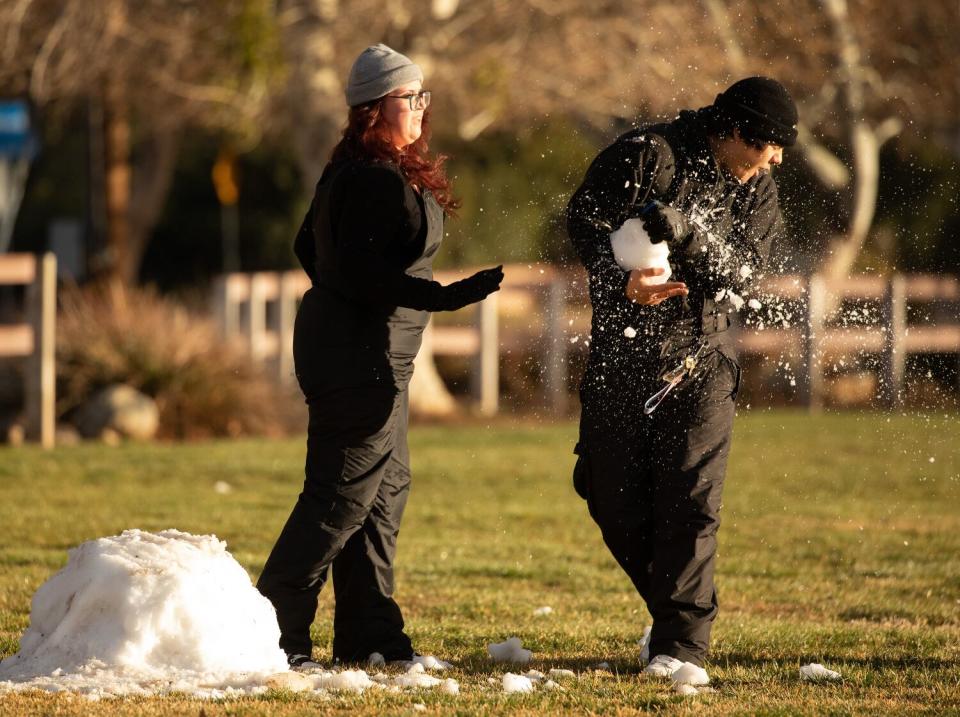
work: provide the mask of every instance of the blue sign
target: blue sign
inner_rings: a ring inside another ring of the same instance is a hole
[[[25,157],[32,158],[37,150],[37,142],[30,125],[30,114],[28,102],[22,100],[0,100],[0,156],[11,157]]]

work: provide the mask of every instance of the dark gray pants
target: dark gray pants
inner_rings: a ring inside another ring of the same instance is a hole
[[[719,607],[713,580],[721,498],[741,370],[734,361],[715,350],[702,364],[702,372],[668,397],[651,417],[642,415],[643,398],[663,386],[648,379],[657,373],[654,367],[646,373],[648,380],[625,386],[622,393],[608,388],[599,393],[583,390],[583,408],[574,481],[614,558],[630,578],[653,616],[650,655],[664,654],[702,665],[708,650],[711,626]]]
[[[311,654],[312,645],[309,630],[318,606],[318,595],[332,566],[335,595],[333,658],[344,662],[365,661],[371,652],[380,652],[388,659],[409,659],[413,652],[398,604],[393,600],[396,541],[410,486],[409,454],[407,444],[407,392],[386,381],[347,386],[313,385],[300,376],[310,411],[307,445],[306,474],[303,490],[265,566],[257,587],[275,606],[281,633],[280,647],[288,654]]]

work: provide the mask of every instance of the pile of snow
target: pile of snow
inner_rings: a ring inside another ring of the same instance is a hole
[[[818,663],[812,663],[800,667],[800,676],[802,680],[809,681],[836,681],[841,679],[840,673],[829,669]]]
[[[34,689],[78,692],[92,698],[120,695],[146,695],[179,692],[211,698],[258,694],[274,689],[305,691],[429,688],[438,687],[447,694],[458,694],[459,686],[454,679],[442,680],[425,673],[426,669],[446,670],[451,665],[432,656],[417,656],[400,675],[369,674],[363,670],[318,670],[302,673],[288,671],[285,654],[278,648],[279,630],[272,605],[253,586],[247,574],[215,536],[197,536],[170,529],[157,534],[130,529],[118,536],[89,541],[70,551],[67,566],[42,585],[33,598],[30,626],[22,637],[20,653],[0,662],[0,691]]]
[[[21,639],[20,652],[0,664],[0,689],[71,690],[94,695],[137,694],[174,691],[205,692],[227,689],[245,691],[264,684],[270,675],[287,669],[285,654],[278,648],[279,632],[273,607],[252,585],[246,571],[226,552],[226,544],[213,536],[196,536],[171,529],[155,534],[130,529],[119,536],[92,540],[70,551],[68,564],[37,590],[32,602],[30,626]]]
[[[491,658],[496,662],[507,662],[525,664],[531,660],[532,655],[532,651],[523,648],[521,641],[518,637],[512,637],[502,643],[493,643],[488,645],[488,652]]]
[[[630,218],[620,228],[610,234],[610,239],[615,259],[622,269],[627,270],[654,268],[663,268],[665,273],[652,277],[648,280],[650,284],[664,284],[669,278],[672,271],[669,262],[669,248],[665,242],[653,243],[642,225],[642,220],[637,218]]]

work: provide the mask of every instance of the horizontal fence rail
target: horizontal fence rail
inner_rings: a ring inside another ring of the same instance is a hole
[[[814,411],[823,404],[825,367],[842,356],[874,355],[879,357],[881,401],[889,407],[902,402],[906,357],[914,353],[960,353],[960,283],[956,278],[923,275],[855,276],[833,282],[818,276],[777,275],[762,281],[751,296],[761,304],[745,307],[734,330],[740,353],[789,360],[799,399]],[[545,400],[555,412],[564,412],[569,401],[568,368],[571,357],[586,350],[590,319],[586,275],[581,271],[564,271],[552,265],[506,265],[502,289],[477,306],[449,314],[439,314],[431,321],[429,342],[434,355],[471,358],[471,394],[482,412],[490,415],[498,410],[501,361],[533,356],[539,365]],[[217,278],[212,299],[213,311],[225,336],[241,340],[255,360],[272,363],[281,381],[292,380],[292,326],[298,302],[311,283],[302,271],[275,273],[231,274]],[[435,279],[445,284],[470,276],[471,270],[438,271]]]

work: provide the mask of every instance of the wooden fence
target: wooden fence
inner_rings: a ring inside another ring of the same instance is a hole
[[[813,411],[823,405],[825,368],[842,357],[873,355],[880,359],[880,400],[890,408],[902,403],[906,361],[909,354],[960,354],[960,283],[956,278],[925,275],[854,276],[838,281],[828,281],[819,275],[809,277],[787,276],[770,277],[760,285],[761,295],[781,307],[792,303],[796,319],[785,326],[775,320],[760,329],[748,326],[738,332],[741,353],[792,357],[799,399]]]
[[[741,354],[789,358],[799,400],[815,411],[823,403],[826,366],[838,357],[873,354],[881,360],[881,400],[890,407],[901,402],[906,358],[911,353],[960,353],[960,284],[957,279],[922,275],[885,277],[866,275],[831,283],[821,277],[775,276],[762,283],[758,294],[766,308],[749,315],[749,321],[735,331]],[[439,314],[431,323],[429,343],[435,355],[472,358],[471,393],[482,413],[493,414],[498,408],[501,360],[533,356],[540,366],[544,398],[554,412],[565,412],[569,398],[568,367],[571,355],[584,352],[590,317],[585,273],[562,271],[549,265],[507,265],[502,290],[477,306],[452,314]],[[255,359],[273,362],[281,381],[292,379],[292,329],[297,303],[310,284],[301,270],[282,273],[231,274],[217,279],[213,299],[214,311],[225,336],[241,338]],[[470,274],[467,270],[437,272],[437,280],[447,284]],[[842,320],[829,319],[837,308]],[[918,320],[908,321],[909,314],[918,314]]]
[[[27,438],[38,441],[46,448],[53,447],[55,438],[55,365],[56,289],[57,270],[56,257],[48,252],[40,257],[30,254],[8,254],[0,256],[0,285],[26,285],[25,319],[22,323],[0,326],[0,357],[27,357],[25,376],[25,409]]]

